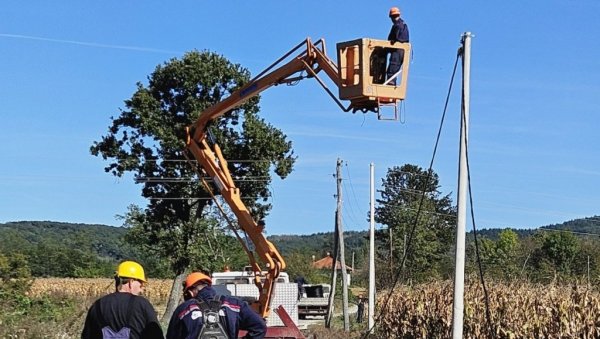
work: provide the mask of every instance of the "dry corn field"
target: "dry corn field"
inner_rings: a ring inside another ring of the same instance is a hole
[[[90,304],[99,297],[114,291],[114,280],[109,278],[36,278],[31,287],[29,294],[32,296],[40,296],[44,294],[64,295],[81,298],[87,300]],[[154,306],[160,314],[164,310],[172,285],[172,280],[151,279],[147,285],[143,294]]]
[[[496,338],[600,338],[600,294],[581,286],[545,286],[526,283],[505,284],[488,282],[488,287],[490,310]],[[377,324],[377,333],[374,337],[397,338],[451,338],[453,282],[436,282],[412,287],[401,286],[396,289],[389,299],[385,314]],[[66,295],[83,299],[87,307],[99,296],[112,292],[114,287],[112,279],[67,279],[50,278],[35,280],[30,293],[37,296],[45,294]],[[465,293],[464,338],[488,338],[493,337],[488,330],[483,292],[479,284],[467,285]],[[144,294],[152,303],[160,314],[162,314],[173,281],[167,280],[152,280]],[[388,296],[387,291],[380,291],[377,300],[376,317]],[[85,315],[83,309],[78,320],[73,319],[76,323],[82,322]]]
[[[544,286],[525,283],[505,284],[496,284],[487,282],[490,311],[495,335],[491,335],[487,327],[484,294],[479,284],[467,286],[465,290],[464,338],[600,338],[600,294],[596,291],[590,291],[586,287]],[[388,302],[387,310],[378,325],[378,333],[397,334],[386,337],[393,338],[452,338],[452,328],[453,286],[451,282],[437,282],[410,288],[404,286],[395,290]],[[380,309],[387,297],[387,293],[379,292],[376,310]]]

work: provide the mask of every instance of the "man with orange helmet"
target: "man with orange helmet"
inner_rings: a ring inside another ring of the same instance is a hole
[[[185,302],[178,306],[172,315],[166,335],[166,339],[191,339],[202,338],[207,331],[211,331],[209,338],[238,338],[238,333],[240,329],[248,331],[244,338],[250,338],[263,339],[266,333],[266,322],[242,300],[234,297],[218,295],[212,285],[212,278],[203,272],[194,272],[188,275],[183,285],[183,290]]]
[[[392,7],[389,11],[389,16],[392,22],[392,26],[387,39],[393,43],[397,42],[404,43],[409,42],[409,32],[408,27],[401,17],[401,13],[398,7]],[[389,64],[387,70],[387,79],[389,79],[399,72],[403,62],[404,54],[404,50],[400,49],[391,49]],[[396,85],[396,78],[395,78],[388,83],[391,85]]]
[[[139,295],[143,290],[147,281],[143,267],[139,263],[132,261],[123,261],[118,267],[114,277],[116,291],[101,298],[94,302],[87,314],[83,331],[81,335],[81,339],[112,338],[151,338],[164,339],[163,333],[157,318],[156,312],[148,300]]]

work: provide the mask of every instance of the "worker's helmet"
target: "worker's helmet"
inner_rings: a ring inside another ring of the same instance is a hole
[[[145,282],[147,281],[143,267],[139,263],[132,261],[124,261],[119,265],[115,274],[117,278],[130,278],[139,280]]]
[[[202,282],[209,284],[207,285],[212,285],[212,281],[211,277],[203,273],[199,272],[194,272],[190,274],[189,274],[186,279],[184,283],[184,290],[186,290],[196,285],[197,283]]]
[[[401,14],[401,13],[398,7],[392,7],[391,9],[390,7],[389,13],[389,17],[398,16],[402,15]]]

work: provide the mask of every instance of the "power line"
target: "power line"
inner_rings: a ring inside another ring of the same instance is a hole
[[[229,163],[248,163],[267,162],[271,162],[284,161],[286,160],[279,160],[259,159],[227,159],[229,160],[225,160]],[[197,163],[197,160],[193,159],[188,160],[184,159],[144,159],[144,162],[152,163],[153,162],[183,162],[187,163],[190,162]],[[128,160],[128,159],[117,158],[116,161],[121,161]]]
[[[349,203],[347,204],[343,204],[342,207],[342,219],[345,212],[348,217],[348,218],[352,220],[352,221],[355,225],[359,225],[360,223],[355,220],[356,213],[353,206],[352,201],[351,199],[348,199]],[[345,180],[342,179],[344,178],[339,178],[342,183],[342,190],[348,193],[348,190],[346,186]],[[356,195],[354,194],[355,201],[356,201]],[[357,209],[359,209],[358,205],[356,205]],[[338,174],[334,174],[335,177]],[[352,187],[353,193],[355,192],[354,191]],[[349,184],[351,184],[350,181]],[[347,168],[347,163],[346,166]],[[348,195],[347,193],[346,196]]]
[[[372,327],[369,328],[362,338],[365,338],[369,336],[375,327],[383,318],[386,313],[387,306],[403,272],[404,265],[407,259],[407,255],[411,250],[411,246],[418,223],[420,214],[422,211],[422,206],[425,199],[425,192],[424,190],[419,203],[419,207],[412,226],[408,236],[408,239],[406,243],[406,250],[402,258],[400,269],[396,272],[393,283],[387,294],[375,320]],[[437,152],[445,119],[447,109],[457,67],[459,58],[459,56],[457,56],[454,67],[441,119],[437,134],[432,156],[429,164],[428,173],[429,174],[425,182],[428,183],[430,179],[434,162]]]
[[[399,188],[399,191],[408,193],[417,194],[421,195],[423,192],[422,190],[418,190],[409,188]],[[443,194],[437,191],[427,191],[425,192],[424,192],[426,195],[429,194]]]
[[[394,172],[409,175],[413,176],[417,176],[426,178],[429,176],[426,174],[424,174],[412,172],[397,170],[392,171]]]
[[[348,177],[349,184],[351,188],[354,199],[355,203],[356,201],[357,206],[359,205],[358,202],[358,200],[353,186],[352,181],[349,170],[348,164],[346,162],[346,170]]]
[[[343,204],[342,207],[344,211],[346,211],[349,216],[354,222],[358,224],[356,221],[355,217],[357,212],[354,209],[352,205],[354,204],[350,203],[348,204]],[[345,184],[343,180],[342,182],[342,186],[343,190],[347,193],[348,189],[347,189]],[[349,209],[346,207],[349,206]],[[351,201],[351,199],[348,200]],[[357,208],[358,210],[358,205]]]
[[[443,213],[421,210],[421,213],[436,215],[438,215],[444,217],[456,218],[457,216],[454,214]],[[413,211],[419,211],[418,209],[407,207],[403,205],[393,204],[389,204],[385,206],[398,207],[408,210]]]
[[[348,210],[343,207],[342,214],[342,218],[344,214],[345,214],[346,214],[351,221],[356,225],[360,225],[360,223],[355,220],[357,219],[355,219],[353,214],[346,213],[344,213],[344,211],[348,212]]]
[[[484,295],[484,302],[486,314],[486,320],[490,333],[493,338],[496,338],[496,334],[495,327],[492,322],[489,301],[489,297],[487,288],[484,277],[484,270],[481,261],[478,237],[474,210],[473,195],[471,186],[471,182],[468,140],[467,134],[465,132],[464,139],[465,155],[467,175],[468,191],[470,210],[474,239],[475,249],[481,284]],[[461,110],[461,129],[467,126],[464,99],[464,86],[463,91]]]
[[[91,47],[103,48],[118,49],[142,52],[158,53],[167,54],[183,54],[183,52],[151,48],[135,46],[120,45],[108,44],[70,40],[59,39],[25,35],[17,34],[12,34],[0,33],[0,37],[22,39],[34,40],[67,44],[77,45]]]
[[[152,200],[212,200],[212,197],[188,197],[190,198],[182,197],[162,197],[164,198],[156,197],[149,197],[145,199]],[[241,197],[241,199],[250,200],[248,199],[253,200],[264,199],[268,200],[270,198],[260,197]]]
[[[207,180],[212,180],[212,178],[206,176],[198,178],[184,177],[186,178],[178,177],[138,177],[140,176],[134,178],[136,183],[173,183],[180,182],[184,183],[189,182],[197,182],[202,179]],[[271,180],[271,178],[266,176],[250,176],[246,177],[233,177],[234,181],[239,182],[266,182]]]
[[[344,227],[348,226],[349,225],[354,225],[354,229],[358,228],[359,223],[354,223],[352,224],[348,223],[344,217],[344,215],[342,212],[342,221],[345,226]]]

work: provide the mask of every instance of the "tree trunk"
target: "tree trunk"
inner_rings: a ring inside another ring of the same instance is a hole
[[[166,326],[170,320],[171,316],[175,309],[178,305],[182,294],[182,284],[184,280],[186,275],[185,273],[180,273],[182,274],[177,275],[173,282],[168,302],[164,313],[161,319],[161,323]]]

